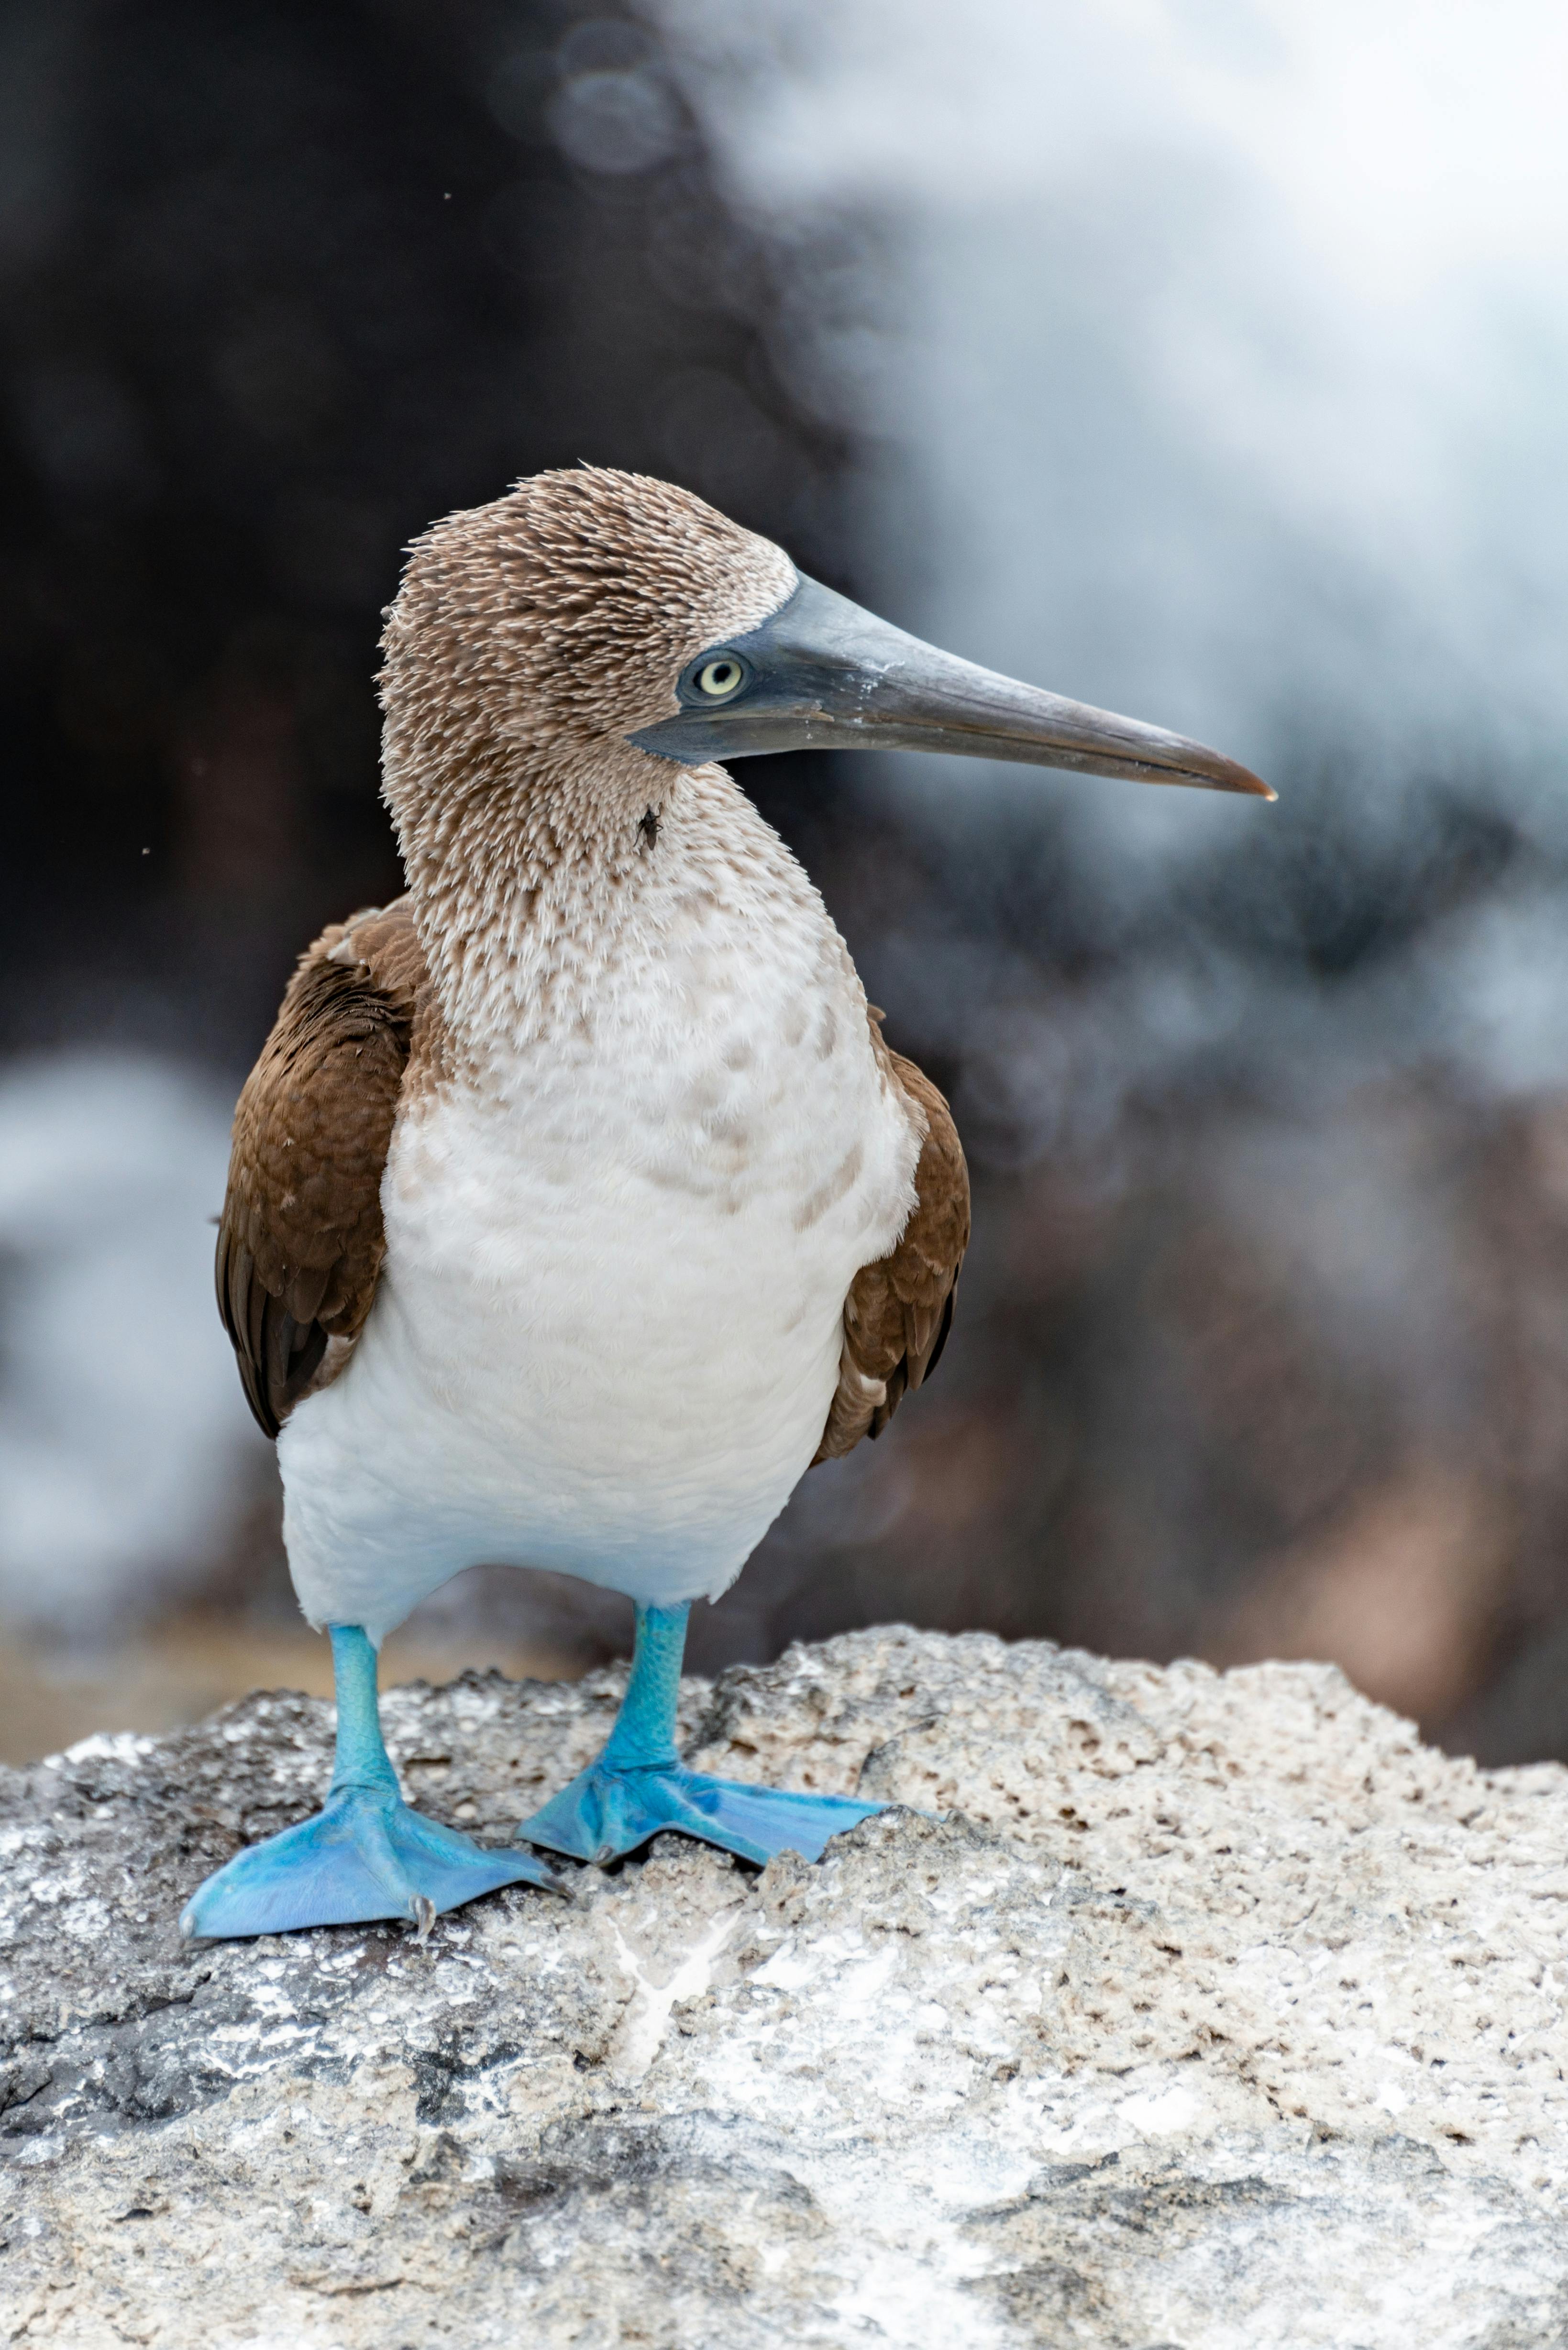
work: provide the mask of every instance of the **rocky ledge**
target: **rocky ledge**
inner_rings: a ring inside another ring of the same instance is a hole
[[[686,1730],[710,1768],[896,1801],[810,1867],[787,1856],[759,1874],[673,1836],[612,1874],[583,1871],[574,1900],[512,1889],[440,1922],[425,1945],[400,1928],[339,1929],[234,1946],[182,1948],[173,1923],[192,1884],[237,1846],[309,1810],[327,1773],[330,1710],[306,1699],[261,1695],[178,1737],[97,1739],[0,1784],[5,2195],[0,2340],[192,2350],[634,2344],[654,2350],[771,2350],[797,2345],[1093,2345],[1093,2350],[1542,2350],[1568,2344],[1568,2087],[1563,2084],[1568,1774],[1553,1765],[1488,1773],[1433,1752],[1325,1667],[1152,1668],[1028,1645],[890,1630],[853,1635],[686,1690]],[[389,1741],[414,1800],[479,1834],[502,1834],[599,1742],[621,1687],[613,1671],[568,1688],[472,1677],[388,1698]]]

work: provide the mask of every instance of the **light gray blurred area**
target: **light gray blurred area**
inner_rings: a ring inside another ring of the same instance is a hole
[[[697,1669],[873,1619],[1049,1635],[1122,1654],[1334,1657],[1365,1689],[1490,1762],[1568,1752],[1568,146],[1562,130],[1568,17],[1532,0],[1467,11],[1282,0],[649,0],[645,39],[573,35],[587,65],[551,101],[551,136],[594,200],[628,205],[695,122],[766,286],[719,242],[658,261],[686,300],[763,320],[769,362],[801,410],[853,452],[834,517],[867,603],[963,656],[1210,742],[1277,784],[1280,806],[944,761],[868,761],[836,771],[864,844],[820,876],[891,1035],[949,1087],[976,1179],[976,1240],[941,1374],[875,1449],[811,1475],[732,1595],[693,1627]],[[232,1625],[286,1622],[274,1492],[211,1305],[210,1250],[234,1081],[154,1059],[63,1056],[19,1062],[0,1078],[0,1607],[19,1638],[53,1648],[192,1609]],[[478,1573],[435,1601],[421,1637],[572,1669],[625,1639],[624,1610],[557,1583]],[[645,395],[668,471],[741,511],[778,437],[733,380],[677,369]],[[535,70],[533,54],[491,86],[498,120]]]
[[[778,330],[795,382],[874,442],[863,492],[885,609],[966,656],[1215,742],[1280,785],[1281,807],[908,760],[871,788],[922,823],[960,901],[981,865],[993,929],[884,893],[877,939],[856,941],[871,992],[956,1075],[953,1102],[974,1163],[1009,1198],[1006,1240],[982,1220],[979,1250],[1001,1335],[1034,1304],[1041,1340],[1012,1399],[968,1355],[961,1369],[1031,1431],[1005,1448],[1024,1492],[971,1531],[1037,1551],[1054,1630],[1120,1650],[1325,1654],[1450,1738],[1496,1754],[1568,1752],[1568,155],[1559,120],[1568,25],[1533,0],[1483,12],[1184,0],[1167,7],[981,0],[958,19],[940,0],[863,0],[845,10],[666,0],[739,201],[778,224],[799,263]]]
[[[213,1216],[224,1195],[230,1106],[213,1079],[147,1055],[65,1053],[14,1064],[0,1080],[0,1610],[12,1631],[64,1646],[94,1645],[203,1589],[236,1532],[238,1510],[266,1472],[269,1452],[235,1386],[231,1350],[212,1303]]]

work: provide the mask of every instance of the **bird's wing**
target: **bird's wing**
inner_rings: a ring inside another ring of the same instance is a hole
[[[871,1035],[880,1061],[924,1118],[925,1136],[915,1175],[917,1199],[902,1234],[890,1253],[859,1271],[846,1300],[840,1377],[815,1461],[844,1456],[865,1436],[878,1437],[906,1392],[919,1387],[938,1362],[950,1327],[959,1274],[970,1232],[970,1194],[966,1162],[948,1106],[939,1090],[915,1065],[886,1045],[874,1011]]]
[[[265,1048],[239,1098],[215,1268],[219,1310],[236,1353],[247,1399],[259,1424],[272,1437],[317,1376],[331,1340],[352,1346],[370,1309],[384,1246],[380,1185],[410,1045],[416,1003],[426,968],[407,898],[328,928],[300,959]]]

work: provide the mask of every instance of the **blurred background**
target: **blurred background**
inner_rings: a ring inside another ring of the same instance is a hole
[[[895,1040],[950,1092],[976,1180],[976,1237],[942,1373],[876,1447],[812,1473],[732,1594],[692,1622],[698,1669],[877,1618],[1052,1638],[1158,1658],[1327,1657],[1447,1745],[1493,1761],[1568,1755],[1568,156],[1561,128],[1568,17],[1532,0],[1454,11],[1389,0],[658,0],[619,7],[548,0],[8,0],[0,9],[0,831],[7,881],[0,1008],[0,1752],[20,1761],[97,1728],[161,1727],[261,1682],[329,1685],[288,1592],[271,1452],[249,1423],[209,1290],[232,1106],[298,950],[325,921],[400,887],[377,788],[376,637],[410,535],[535,469],[587,459],[672,476],[787,546],[805,567],[961,654],[1210,741],[1271,776],[1279,806],[942,762],[749,761],[738,774],[818,880]],[[479,1661],[566,1675],[627,1644],[625,1605],[561,1580],[479,1570],[447,1587],[389,1648],[389,1678]]]

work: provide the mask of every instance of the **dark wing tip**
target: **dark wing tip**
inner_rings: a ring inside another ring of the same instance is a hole
[[[331,929],[301,957],[265,1046],[241,1096],[215,1264],[218,1309],[234,1348],[247,1402],[263,1431],[275,1440],[292,1409],[309,1390],[334,1334],[353,1340],[370,1305],[382,1250],[379,1186],[408,1057],[424,964],[405,900]],[[351,933],[358,961],[335,962],[332,950]]]

